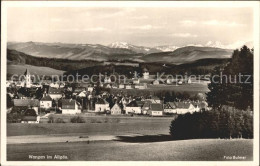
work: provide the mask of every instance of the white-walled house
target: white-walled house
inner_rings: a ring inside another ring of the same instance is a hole
[[[196,111],[196,110],[193,104],[189,102],[175,102],[177,109],[177,114],[181,114],[192,113]]]
[[[51,107],[52,107],[52,98],[48,95],[44,96],[42,99],[41,97],[40,104],[40,108],[44,108],[47,109]]]
[[[62,114],[76,114],[81,113],[81,111],[78,107],[78,102],[77,104],[76,100],[70,99],[62,99],[61,102],[61,106]]]
[[[177,107],[175,103],[176,102],[166,102],[166,104],[164,104],[164,112],[167,113],[177,113]]]
[[[140,79],[133,79],[133,84],[139,84],[140,83]]]
[[[98,100],[95,104],[95,112],[102,112],[109,111],[110,110],[109,105],[109,104],[106,100],[102,99],[98,99]]]
[[[118,103],[115,103],[113,107],[111,109],[111,115],[118,115],[122,114],[122,110]]]
[[[144,67],[143,74],[143,78],[145,79],[149,79],[149,71],[145,68]]]
[[[126,106],[125,108],[126,114],[131,114],[129,113],[137,114],[141,114],[142,112],[142,110],[140,106],[139,107],[137,103],[135,100],[131,102],[127,105]]]

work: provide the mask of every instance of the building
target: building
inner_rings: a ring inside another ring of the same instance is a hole
[[[83,98],[86,97],[88,93],[84,90],[84,91],[79,92],[76,96],[81,97],[79,98]]]
[[[140,83],[140,79],[133,79],[133,84],[139,84]]]
[[[153,81],[153,85],[159,85],[160,84],[159,79],[158,81],[157,79]]]
[[[104,79],[104,83],[111,83],[111,81],[110,77],[107,77],[107,75]]]
[[[19,109],[25,110],[29,108],[32,109],[34,109],[36,113],[37,114],[38,114],[39,106],[39,100],[37,99],[14,99],[14,107],[18,108]]]
[[[151,101],[153,103],[161,103],[161,102],[160,98],[156,96],[153,96],[149,99],[145,99]]]
[[[58,99],[62,98],[63,95],[62,90],[63,89],[58,89],[50,87],[49,86],[49,90],[48,93],[51,98],[55,100],[60,100]]]
[[[174,114],[172,113],[177,113],[177,107],[175,103],[173,102],[165,102],[167,103],[163,105],[164,107],[164,112],[167,113]]]
[[[205,110],[203,111],[208,110],[208,103],[204,101],[199,101],[195,102],[191,102],[195,108],[195,112],[198,112],[202,110]]]
[[[122,114],[122,110],[118,103],[115,103],[113,107],[111,109],[111,115],[118,115]]]
[[[126,114],[131,114],[129,113],[136,114],[141,114],[142,113],[141,106],[139,106],[135,100],[126,105],[126,109],[125,107]]]
[[[149,114],[152,116],[163,116],[163,110],[164,112],[163,108],[163,105],[158,103],[152,103],[150,106]]]
[[[62,114],[76,114],[81,113],[81,110],[78,108],[79,104],[75,101],[77,100],[69,99],[62,99],[61,102],[61,106]]]
[[[123,84],[119,84],[119,89],[124,89],[125,87],[125,85]]]
[[[109,111],[110,110],[109,103],[105,100],[101,98],[99,99],[98,100],[95,104],[95,112],[102,112]]]
[[[58,82],[53,82],[55,83],[50,83],[50,85],[49,86],[53,88],[59,88],[60,86]]]
[[[125,89],[134,89],[134,85],[128,84],[125,86]]]
[[[149,79],[149,72],[147,68],[144,68],[143,71],[143,78],[145,79]]]
[[[30,73],[28,69],[27,68],[24,74],[25,78],[25,80],[24,87],[29,88],[30,88],[32,84],[31,77]]]
[[[44,96],[42,99],[41,97],[40,104],[40,108],[44,108],[47,109],[52,107],[52,98],[48,95]]]
[[[39,117],[34,109],[27,109],[24,113],[22,119],[21,118],[21,123],[39,123],[40,121],[40,115]]]
[[[137,89],[147,89],[147,84],[145,83],[139,83],[141,84],[136,84],[135,87]]]
[[[175,102],[175,104],[177,108],[177,114],[181,114],[192,113],[196,111],[196,110],[193,104],[189,102]]]

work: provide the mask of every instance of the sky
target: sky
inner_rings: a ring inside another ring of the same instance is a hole
[[[51,7],[17,8],[13,7],[8,9],[7,16],[7,40],[23,42],[31,41],[40,42],[49,42],[101,44],[106,45],[117,41],[130,43],[135,45],[150,46],[171,45],[178,46],[182,46],[190,44],[201,44],[203,45],[209,41],[218,41],[225,45],[229,45],[251,41],[253,41],[253,10],[250,8],[178,8],[170,7],[146,8],[142,7],[130,8],[126,7],[116,8],[108,7],[104,8],[98,7],[69,7],[63,8]]]

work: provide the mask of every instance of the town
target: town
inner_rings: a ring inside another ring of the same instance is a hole
[[[70,84],[66,82],[56,81],[58,82],[42,81],[41,84],[32,82],[32,76],[27,68],[24,74],[24,79],[21,81],[7,81],[7,98],[9,103],[8,112],[11,115],[16,113],[22,115],[20,119],[11,119],[10,122],[33,123],[40,123],[42,118],[46,118],[51,114],[65,114],[76,115],[92,113],[91,115],[106,115],[149,116],[156,117],[171,116],[208,110],[208,104],[204,99],[203,94],[199,93],[195,101],[188,98],[183,99],[177,97],[175,98],[168,99],[164,96],[160,97],[153,94],[133,96],[123,92],[122,90],[144,90],[150,88],[147,86],[159,86],[161,82],[149,76],[149,71],[145,68],[143,71],[143,77],[132,79],[131,83],[123,84],[112,83],[111,79],[109,77],[104,79],[102,83],[80,83]],[[183,84],[192,84],[191,79],[183,80],[174,80],[167,79],[165,83],[172,86],[177,81],[176,86],[180,86]],[[110,93],[111,89],[120,90],[115,93]]]

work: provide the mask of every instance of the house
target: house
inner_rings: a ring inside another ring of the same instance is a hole
[[[21,118],[21,123],[39,123],[40,121],[40,115],[39,117],[34,109],[27,109],[24,113],[22,119]]]
[[[111,81],[110,77],[105,77],[104,79],[104,83],[111,83]]]
[[[175,103],[173,102],[165,102],[167,103],[163,105],[164,107],[164,111],[165,113],[169,113],[174,114],[172,113],[177,113],[177,107]]]
[[[59,83],[55,82],[54,83],[50,83],[49,87],[50,86],[52,88],[56,88],[56,89],[60,87]]]
[[[157,79],[153,81],[153,85],[159,85],[160,84],[159,79],[158,81]]]
[[[90,85],[89,87],[88,85],[87,91],[89,92],[93,92],[94,88],[94,86]]]
[[[83,98],[86,97],[88,93],[84,90],[84,91],[79,92],[76,96],[81,97],[79,98]]]
[[[63,95],[62,90],[62,89],[49,87],[49,89],[48,93],[51,98],[55,100],[57,100],[61,98],[62,98]]]
[[[95,104],[95,112],[102,112],[109,111],[110,110],[109,105],[109,103],[104,99],[101,98],[99,99],[98,100]]]
[[[128,114],[132,113],[135,114],[141,114],[142,113],[141,106],[139,106],[135,100],[133,101],[128,104],[127,103],[125,110],[127,115]]]
[[[114,83],[113,82],[112,87],[113,89],[117,89],[118,88],[118,84]]]
[[[147,114],[150,108],[151,102],[152,101],[147,100],[145,101],[144,102],[144,103],[142,107],[142,112],[143,114]]]
[[[128,84],[125,86],[125,89],[133,89],[134,87],[134,85]]]
[[[161,102],[160,98],[156,96],[153,96],[149,99],[145,99],[151,101],[153,103],[161,103]]]
[[[119,84],[119,88],[118,86],[119,89],[124,89],[125,87],[125,85],[123,84]]]
[[[192,113],[196,111],[194,105],[192,103],[188,102],[175,102],[175,104],[177,108],[176,112],[178,113],[176,114],[181,114]]]
[[[81,110],[78,108],[79,104],[75,101],[77,100],[69,99],[62,99],[61,102],[61,106],[62,114],[76,114],[81,113]]]
[[[195,112],[198,112],[202,110],[208,110],[208,103],[204,101],[200,101],[196,102],[190,102],[194,105],[195,109]]]
[[[134,86],[136,87],[134,88],[139,89],[147,89],[147,84],[145,83],[141,83]]]
[[[122,110],[118,103],[115,103],[113,107],[111,109],[111,115],[118,115],[122,114]]]
[[[143,78],[145,79],[149,79],[149,72],[147,68],[144,68],[143,71]]]
[[[138,78],[134,79],[133,80],[133,84],[139,84],[140,83],[140,79],[136,79]]]
[[[52,107],[52,98],[48,95],[44,96],[42,99],[41,97],[40,103],[40,107],[43,108],[47,109],[51,107]]]
[[[105,88],[110,88],[108,89],[112,88],[111,84],[110,83],[106,83],[102,86]]]
[[[164,112],[163,108],[163,105],[159,103],[151,103],[149,113],[151,116],[163,116],[163,110]]]
[[[39,100],[37,99],[14,99],[14,107],[20,108],[21,109],[25,109],[30,108],[35,110],[36,112],[36,114],[38,114],[39,106]]]
[[[73,95],[76,95],[82,92],[85,92],[86,90],[86,88],[84,87],[76,87],[73,92]]]

